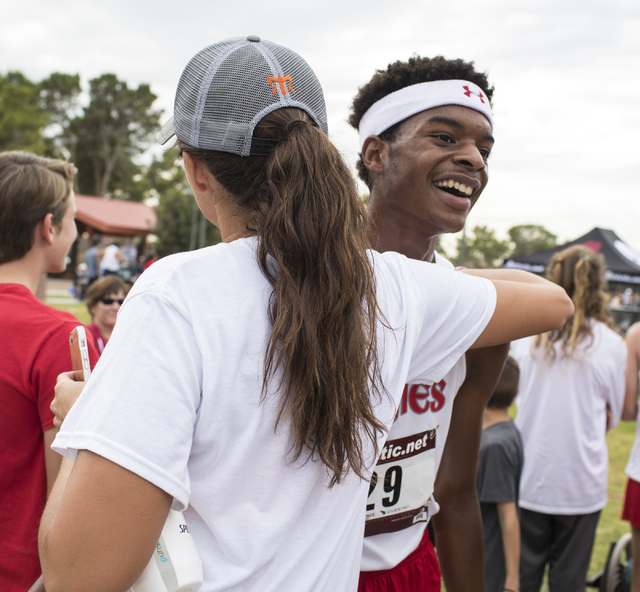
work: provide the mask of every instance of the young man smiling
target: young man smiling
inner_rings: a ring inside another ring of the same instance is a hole
[[[483,411],[498,379],[507,353],[508,345],[468,352],[440,382],[406,385],[397,417],[371,483],[359,591],[440,591],[440,566],[448,592],[484,590],[482,522],[474,484]],[[349,122],[359,130],[361,154],[358,171],[370,190],[370,239],[372,247],[380,251],[397,251],[411,258],[452,266],[434,251],[439,235],[462,230],[469,212],[488,183],[487,161],[493,145],[491,104],[493,91],[484,74],[476,72],[471,62],[415,57],[377,72],[355,97]],[[437,560],[425,527],[432,516],[438,551]]]

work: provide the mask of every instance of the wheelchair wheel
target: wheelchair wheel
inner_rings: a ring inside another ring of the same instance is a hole
[[[605,566],[602,581],[603,586],[601,588],[602,592],[627,592],[630,590],[632,558],[631,543],[631,533],[626,533],[615,543]]]

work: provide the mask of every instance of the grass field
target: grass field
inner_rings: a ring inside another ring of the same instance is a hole
[[[631,448],[633,444],[635,432],[635,422],[621,422],[617,428],[609,432],[607,439],[609,451],[609,501],[602,513],[597,531],[589,572],[590,576],[602,569],[606,560],[611,542],[616,541],[625,533],[629,531],[629,524],[620,519],[626,482],[624,471]],[[78,302],[70,296],[58,295],[47,299],[45,303],[73,314],[84,324],[90,324],[90,316],[84,303]]]
[[[607,437],[609,452],[609,501],[602,513],[597,531],[595,543],[590,565],[589,576],[602,568],[608,554],[610,542],[618,540],[623,534],[630,531],[629,522],[624,522],[620,519],[623,503],[623,497],[627,479],[624,471],[634,439],[636,422],[621,422],[618,427],[610,432]]]
[[[617,541],[624,534],[630,531],[629,523],[620,520],[623,504],[623,499],[627,478],[624,472],[632,445],[634,441],[636,422],[620,422],[617,428],[609,432],[607,439],[609,454],[609,469],[608,486],[609,500],[607,506],[603,509],[597,530],[588,575],[589,577],[602,570],[607,559],[611,542]],[[541,592],[548,592],[546,581],[541,588]],[[441,591],[446,592],[444,584]]]
[[[45,303],[55,308],[69,312],[75,316],[82,323],[86,325],[91,324],[91,317],[84,302],[79,302],[73,298],[70,294],[57,293],[53,295],[47,294]]]

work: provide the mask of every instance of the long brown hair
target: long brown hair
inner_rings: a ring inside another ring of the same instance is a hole
[[[285,419],[290,421],[294,441],[291,452],[295,461],[304,454],[322,461],[331,473],[331,485],[339,483],[350,469],[365,479],[368,459],[363,452],[367,439],[377,451],[377,434],[385,428],[373,412],[372,397],[379,397],[380,372],[377,354],[376,325],[378,313],[372,265],[367,253],[366,215],[352,176],[338,151],[304,111],[286,107],[268,114],[257,126],[253,137],[275,140],[279,142],[268,157],[256,156],[243,157],[233,154],[195,149],[179,142],[180,148],[205,164],[216,179],[232,196],[239,210],[246,216],[248,229],[259,236],[258,264],[273,288],[269,309],[272,331],[267,345],[262,393],[264,398],[269,380],[282,368],[282,378],[278,386],[283,394],[275,428]],[[288,127],[297,120],[305,123]]]
[[[593,340],[593,333],[590,321],[592,319],[605,323],[608,327],[613,327],[613,323],[606,313],[609,297],[604,291],[606,265],[603,257],[585,245],[577,245],[563,250],[555,254],[548,265],[546,273],[547,279],[563,287],[573,301],[575,312],[573,316],[567,320],[561,329],[539,335],[534,342],[534,347],[542,347],[549,362],[555,359],[554,343],[561,341],[564,356],[569,357],[574,353],[579,343],[586,339]]]

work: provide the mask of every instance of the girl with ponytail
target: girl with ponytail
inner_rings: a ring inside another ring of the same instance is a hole
[[[294,439],[293,458],[297,459],[306,452],[316,455],[331,471],[331,485],[340,481],[350,466],[360,477],[364,477],[363,437],[371,441],[385,428],[373,413],[368,384],[379,398],[376,378],[379,374],[376,346],[376,303],[371,262],[365,255],[368,246],[363,205],[356,192],[354,182],[338,151],[304,111],[293,108],[283,108],[268,114],[258,125],[255,132],[259,137],[277,142],[269,158],[258,156],[243,157],[227,153],[196,149],[178,141],[182,155],[204,164],[224,189],[232,196],[238,212],[246,212],[246,232],[262,237],[257,247],[257,258],[260,269],[273,288],[268,311],[272,331],[267,343],[262,390],[263,396],[277,369],[285,396],[280,401],[275,427],[286,417],[290,422]]]
[[[536,346],[541,347],[550,361],[556,358],[554,343],[560,342],[563,357],[570,357],[581,342],[586,342],[587,347],[593,343],[593,322],[597,321],[612,329],[615,325],[606,313],[609,297],[604,290],[606,265],[602,256],[582,245],[567,248],[553,256],[547,268],[547,279],[563,287],[574,302],[575,314],[558,330],[540,335],[536,339]]]
[[[606,313],[608,297],[604,291],[606,270],[603,257],[584,245],[577,245],[554,254],[547,268],[547,278],[564,289],[573,301],[575,312],[561,328],[512,344],[512,354],[520,364],[520,381],[515,423],[522,435],[525,462],[521,480],[520,498],[521,514],[521,591],[539,591],[545,567],[549,563],[549,592],[583,590],[596,529],[601,510],[607,503],[608,454],[605,436],[607,431],[616,425],[621,417],[625,388],[626,347]]]
[[[418,376],[439,381],[469,347],[484,347],[561,326],[572,311],[570,301],[559,287],[524,273],[512,272],[486,279],[394,255],[368,251],[365,211],[349,169],[328,138],[323,91],[310,67],[293,51],[253,36],[219,42],[200,51],[187,66],[178,85],[173,117],[160,132],[163,143],[175,136],[196,201],[207,218],[221,229],[221,245],[168,257],[154,264],[136,283],[120,311],[116,329],[88,385],[65,420],[54,448],[68,457],[44,515],[39,537],[46,590],[126,590],[137,578],[153,552],[170,506],[183,511],[205,568],[202,592],[217,590],[356,590],[367,500],[372,488],[391,485],[369,480],[406,384]],[[431,440],[428,432],[417,442],[407,443],[406,458]],[[391,497],[403,495],[398,476]]]

